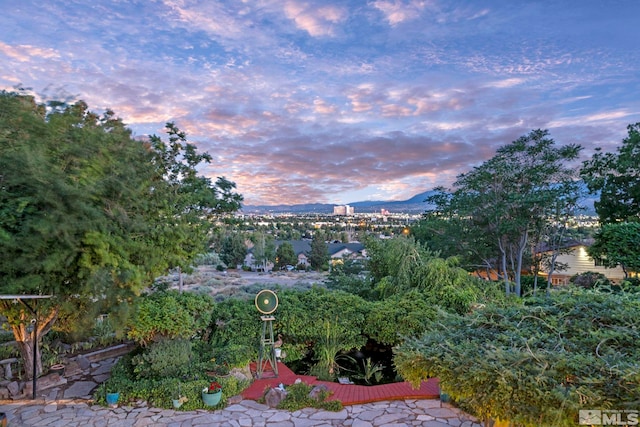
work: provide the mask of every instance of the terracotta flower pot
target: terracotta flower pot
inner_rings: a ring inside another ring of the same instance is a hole
[[[65,366],[62,364],[54,364],[56,365],[52,365],[49,369],[50,372],[53,373],[57,374],[61,376],[64,374]]]

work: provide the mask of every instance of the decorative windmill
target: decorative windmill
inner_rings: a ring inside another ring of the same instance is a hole
[[[274,340],[273,323],[275,317],[271,315],[277,309],[278,303],[277,295],[272,290],[262,290],[255,296],[255,306],[261,314],[262,326],[262,332],[260,344],[260,350],[256,370],[256,378],[261,379],[265,366],[270,365],[275,376],[278,377],[278,371],[275,351],[276,343]]]

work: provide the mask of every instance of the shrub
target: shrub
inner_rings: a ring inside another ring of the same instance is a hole
[[[391,345],[396,345],[402,342],[404,336],[413,336],[422,334],[430,323],[437,318],[437,308],[426,302],[422,294],[417,291],[412,291],[406,294],[393,296],[383,301],[377,301],[371,304],[371,308],[367,313],[364,331],[366,335],[380,343]]]
[[[140,354],[137,355],[132,358],[133,371],[137,378],[150,378],[157,379],[169,377],[179,377],[188,372],[193,357],[192,344],[187,340],[164,340],[152,344]]]
[[[584,273],[574,275],[568,280],[572,283],[577,286],[587,289],[593,288],[597,286],[608,286],[611,284],[604,274],[595,272],[588,271]]]
[[[635,294],[612,293],[569,288],[552,293],[551,297],[525,299],[520,304],[504,307],[491,304],[466,316],[442,313],[437,323],[433,323],[422,337],[408,339],[396,349],[394,363],[403,377],[415,384],[428,377],[438,377],[443,388],[469,410],[484,419],[501,419],[519,426],[574,426],[581,408],[632,408],[640,399],[639,379],[640,333],[637,328],[637,320],[640,315],[640,303]]]
[[[189,338],[196,334],[201,332],[207,327],[209,320],[208,314],[214,305],[214,299],[207,295],[188,292],[180,293],[176,291],[158,292],[142,297],[136,312],[129,324],[128,337],[142,345],[146,345],[159,337],[166,338]]]
[[[200,395],[202,389],[208,386],[212,380],[204,375],[204,369],[196,364],[191,364],[192,370],[189,374],[178,377],[144,378],[136,378],[134,360],[138,355],[130,354],[121,358],[111,369],[111,377],[97,388],[94,394],[96,403],[106,405],[105,392],[119,391],[121,395],[121,403],[125,405],[140,400],[144,400],[154,407],[163,408],[172,408],[172,401],[180,396],[186,397],[186,401],[179,410],[195,410],[205,408]],[[250,380],[240,380],[232,376],[214,379],[222,385],[223,393],[221,403],[215,408],[221,408],[225,406],[228,398],[241,393],[250,384]]]
[[[211,333],[209,342],[212,348],[212,357],[215,357],[218,363],[223,363],[233,367],[246,365],[257,358],[261,327],[262,322],[252,300],[228,299],[217,304],[210,313],[210,327]]]
[[[197,266],[206,265],[212,265],[221,266],[221,264],[224,264],[221,259],[218,253],[214,252],[209,252],[207,253],[198,255],[195,259],[193,263]]]
[[[291,385],[286,388],[287,394],[285,398],[279,403],[278,408],[290,411],[294,411],[306,408],[318,408],[333,411],[339,411],[343,408],[341,402],[337,400],[326,400],[331,394],[327,391],[321,391],[318,395],[317,399],[310,397],[309,394],[313,387],[310,385],[301,382],[296,384]]]
[[[362,333],[365,322],[365,315],[369,309],[370,303],[355,295],[340,291],[330,291],[323,288],[315,287],[308,291],[282,290],[279,295],[280,303],[277,314],[278,330],[283,334],[285,343],[296,345],[300,344],[321,343],[327,337],[327,326],[331,331],[332,335],[339,337],[340,345],[336,347],[337,351],[345,351],[361,347],[366,342],[366,338]],[[287,354],[287,361],[292,361],[292,355]]]

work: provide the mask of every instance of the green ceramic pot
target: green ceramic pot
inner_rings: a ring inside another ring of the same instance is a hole
[[[215,406],[220,402],[222,395],[222,391],[218,391],[217,393],[209,393],[205,391],[202,391],[202,399],[205,405],[208,406]]]

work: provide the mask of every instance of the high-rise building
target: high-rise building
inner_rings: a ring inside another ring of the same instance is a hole
[[[347,205],[342,205],[338,206],[334,206],[333,213],[334,215],[338,215],[347,216],[354,215],[355,211],[354,207]]]

